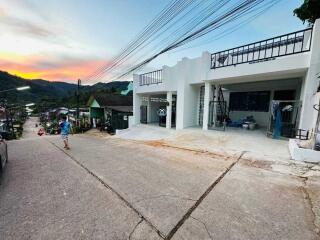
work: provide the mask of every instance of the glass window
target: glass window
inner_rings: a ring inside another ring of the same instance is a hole
[[[254,92],[231,92],[230,94],[229,107],[230,111],[251,111],[268,112],[269,110],[270,95],[270,91],[258,91]]]

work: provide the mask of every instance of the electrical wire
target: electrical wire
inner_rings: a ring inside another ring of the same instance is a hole
[[[108,64],[100,67],[94,73],[89,75],[87,79],[96,81],[101,79],[107,74],[115,73],[108,81],[124,77],[133,72],[138,70],[159,56],[163,54],[188,44],[226,25],[236,21],[255,12],[254,15],[241,21],[240,24],[227,29],[215,37],[219,39],[239,29],[241,25],[246,24],[269,9],[281,0],[240,0],[228,7],[229,0],[214,1],[200,0],[190,0],[186,1],[180,0],[173,1],[152,20],[141,32],[137,37],[133,40],[112,60],[112,64]],[[146,51],[149,47],[152,51]],[[155,44],[156,48],[152,48]],[[135,56],[136,60],[132,60]]]

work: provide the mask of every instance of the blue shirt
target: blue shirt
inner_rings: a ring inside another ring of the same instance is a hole
[[[61,130],[61,134],[64,135],[68,135],[70,131],[71,125],[69,122],[65,121],[64,121],[60,124]]]

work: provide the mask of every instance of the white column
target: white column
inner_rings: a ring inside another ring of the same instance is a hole
[[[184,122],[185,104],[185,94],[184,89],[183,87],[179,87],[177,92],[176,107],[176,129],[183,129],[184,127]]]
[[[170,129],[171,128],[172,118],[172,92],[167,92],[167,102],[169,103],[167,107],[166,123],[166,128]]]
[[[311,46],[310,53],[310,65],[305,78],[304,83],[302,97],[302,108],[300,120],[300,129],[310,130],[314,128],[313,122],[314,116],[318,113],[313,108],[313,106],[315,99],[317,88],[318,88],[320,79],[318,77],[320,70],[320,49],[319,45],[320,39],[320,19],[317,19],[313,27],[313,33]]]
[[[147,123],[150,123],[151,121],[151,103],[150,98],[152,97],[148,96],[147,99],[148,97],[147,106]]]
[[[139,75],[134,74],[133,77],[133,112],[134,121],[133,119],[134,125],[141,123],[140,122],[140,107],[142,103],[142,99],[140,95],[138,94],[137,93],[137,88],[139,88]]]
[[[208,130],[209,112],[209,106],[212,93],[211,84],[210,82],[205,82],[205,89],[204,102],[203,119],[203,130]]]

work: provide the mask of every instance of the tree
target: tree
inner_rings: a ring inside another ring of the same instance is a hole
[[[314,23],[316,20],[316,19],[320,18],[320,0],[304,0],[304,2],[300,7],[295,9],[294,11],[294,15],[295,15],[301,20],[304,22],[307,21],[310,23]]]

